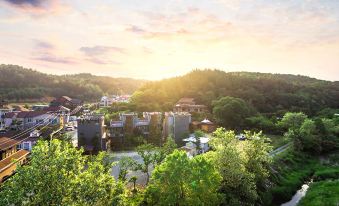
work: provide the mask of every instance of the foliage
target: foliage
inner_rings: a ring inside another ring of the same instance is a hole
[[[254,106],[258,112],[270,114],[271,113],[282,114],[288,111],[302,111],[310,116],[314,115],[321,110],[327,107],[332,108],[339,108],[339,92],[339,83],[319,80],[303,76],[261,73],[239,72],[225,72],[218,70],[205,69],[207,70],[195,70],[183,76],[166,79],[160,81],[150,82],[147,83],[134,93],[132,100],[137,110],[147,109],[144,111],[168,111],[172,109],[174,104],[182,97],[192,97],[199,103],[207,105],[211,111],[211,105],[212,101],[227,96],[240,98]]]
[[[260,133],[254,133],[246,132],[247,141],[238,141],[233,131],[227,131],[222,128],[218,128],[213,134],[213,138],[211,142],[211,145],[215,151],[205,154],[212,159],[214,163],[217,167],[222,177],[222,181],[221,190],[225,198],[224,205],[253,205],[258,199],[258,192],[264,188],[264,183],[268,176],[268,168],[270,161],[269,152],[271,149],[267,139]]]
[[[143,160],[143,162],[138,164],[136,169],[139,170],[140,170],[147,175],[146,184],[147,185],[149,181],[150,174],[149,173],[150,166],[154,163],[154,150],[157,148],[151,144],[144,144],[139,146],[136,149],[137,153],[140,155]]]
[[[221,200],[220,196],[217,191],[221,178],[217,171],[214,167],[212,162],[203,156],[198,156],[192,159],[189,159],[184,151],[175,150],[171,155],[167,156],[164,162],[156,167],[153,172],[151,182],[146,191],[146,200],[148,204],[153,205],[218,205]]]
[[[246,118],[250,116],[253,112],[252,108],[243,100],[239,98],[237,98],[226,96],[228,97],[223,97],[218,100],[213,102],[212,104],[213,108],[213,114],[219,124],[227,128],[236,129],[238,129],[242,127],[240,126],[244,126],[245,120]]]
[[[282,127],[290,129],[294,131],[300,128],[305,120],[307,119],[307,117],[304,113],[300,112],[296,113],[292,112],[287,112],[283,117],[281,121],[279,123]]]
[[[0,67],[0,99],[16,100],[33,99],[38,99],[49,96],[56,97],[66,95],[71,97],[89,101],[96,100],[105,94],[130,94],[147,81],[125,78],[114,78],[110,77],[96,76],[89,74],[65,75],[60,76],[41,73],[30,69],[25,69],[19,66],[2,64]]]
[[[336,206],[339,202],[339,195],[338,197],[339,191],[339,180],[335,180],[333,181],[324,181],[312,183],[305,197],[301,199],[300,203],[297,205],[304,206],[310,206],[327,205],[331,205]]]
[[[133,158],[129,157],[122,157],[119,161],[118,163],[120,171],[119,172],[119,180],[124,181],[122,182],[126,181],[126,177],[128,173],[129,170],[134,170],[136,168],[137,164],[137,163]]]
[[[89,159],[85,156],[82,156],[82,150],[78,150],[66,142],[55,139],[49,142],[45,141],[39,141],[32,151],[30,164],[17,169],[17,174],[8,180],[2,187],[0,193],[0,205],[106,205],[111,203],[115,197],[119,195],[116,191],[114,178],[110,174],[111,165],[105,162],[105,153],[99,153],[99,155]]]

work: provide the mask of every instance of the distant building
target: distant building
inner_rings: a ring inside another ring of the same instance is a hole
[[[61,123],[62,123],[62,121],[61,117],[55,114],[53,114],[47,111],[22,111],[18,113],[15,114],[17,115],[13,117],[13,122],[14,121],[14,119],[18,129],[23,130],[21,129],[25,129],[38,125],[47,125],[45,124],[53,125],[57,125]]]
[[[123,113],[119,114],[119,120],[110,120],[109,135],[111,139],[113,145],[116,144],[120,145],[124,144],[124,137],[127,135],[132,135],[136,136],[139,135],[143,136],[148,139],[153,130],[149,128],[152,128],[161,130],[162,114],[159,112],[143,112],[143,117],[140,119],[136,113]],[[161,138],[161,135],[159,131],[159,138]]]
[[[215,131],[216,127],[216,125],[214,123],[207,119],[205,119],[203,120],[199,122],[200,121],[195,121],[191,123],[192,133],[195,130],[201,130],[207,133],[211,133]]]
[[[15,171],[17,167],[18,164],[23,164],[26,162],[27,156],[29,153],[27,150],[19,149],[18,148],[21,143],[20,141],[21,139],[13,139],[7,136],[0,136],[0,182],[2,182],[7,178],[11,176]]]
[[[0,109],[0,129],[3,128],[7,127],[6,126],[5,122],[5,118],[6,114],[10,113],[14,111],[14,108],[6,106],[1,106]]]
[[[72,110],[79,106],[80,106],[84,103],[82,101],[78,99],[74,99],[67,96],[63,96],[58,98],[57,98],[50,102],[50,106],[54,106],[52,107],[59,106],[63,106],[67,108]]]
[[[173,109],[174,112],[186,112],[193,113],[191,112],[199,113],[206,112],[207,108],[205,105],[200,105],[196,104],[196,103],[193,98],[181,98],[176,104]]]
[[[100,101],[99,106],[102,107],[108,107],[112,105],[114,103],[125,103],[129,102],[131,95],[113,95],[111,96],[103,96]]]
[[[189,128],[191,121],[191,114],[190,114],[186,112],[177,113],[171,112],[167,112],[169,113],[165,113],[163,125],[163,134],[164,138],[168,137],[168,136],[172,135],[174,139],[177,144],[182,144],[182,139],[184,139],[186,134],[187,136],[189,133]]]
[[[86,153],[92,154],[98,153],[96,152],[107,150],[107,147],[109,143],[108,139],[106,137],[105,127],[106,127],[104,123],[104,115],[100,114],[90,114],[81,117],[77,119],[77,123],[78,129],[77,127],[78,137],[78,147],[83,147]]]

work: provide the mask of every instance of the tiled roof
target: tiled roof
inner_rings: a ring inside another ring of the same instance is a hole
[[[23,111],[19,113],[18,112],[17,118],[30,118],[39,116],[43,115],[47,113],[47,111]]]
[[[2,136],[4,137],[0,137],[0,151],[3,150],[5,150],[12,147],[17,145],[21,143],[19,142],[26,137],[28,136],[26,135],[22,135],[24,136],[20,136],[20,138],[15,139],[11,139],[13,138]]]
[[[6,113],[4,116],[4,118],[12,118],[18,113],[12,112],[8,112],[10,113]]]
[[[55,112],[58,111],[69,111],[71,110],[67,108],[62,106],[51,106],[49,107],[43,108],[43,111]]]

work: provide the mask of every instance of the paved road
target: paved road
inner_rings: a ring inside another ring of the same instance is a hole
[[[289,143],[288,143],[274,150],[270,153],[270,156],[273,157],[278,154],[279,154],[288,149],[292,144],[291,142]]]
[[[113,160],[118,162],[122,157],[130,157],[139,163],[142,163],[143,161],[141,157],[134,151],[125,151],[123,152],[113,152]],[[147,178],[146,174],[145,174],[140,171],[129,171],[129,172],[127,175],[127,179],[131,178],[130,177],[134,176],[138,177],[137,182],[137,184],[141,185],[145,185],[146,183],[146,178]],[[116,178],[114,179],[118,179],[119,174],[120,170],[119,166],[116,164],[117,165],[113,166],[111,174]],[[152,168],[150,168],[150,173],[152,170]]]

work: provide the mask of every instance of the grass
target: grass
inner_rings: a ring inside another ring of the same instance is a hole
[[[327,194],[332,194],[331,191],[321,193],[321,190],[317,190],[317,187],[327,187],[332,190],[335,186],[335,191],[339,194],[336,187],[339,187],[338,182],[333,185],[333,183],[324,184],[325,182],[334,181],[338,181],[339,177],[339,169],[337,156],[331,158],[331,154],[325,159],[329,161],[320,161],[319,157],[299,153],[295,153],[291,152],[280,154],[274,158],[273,168],[275,171],[270,178],[273,185],[263,196],[263,205],[279,205],[290,200],[296,191],[300,189],[301,185],[312,178],[316,182],[312,184],[320,198],[327,199]],[[305,205],[309,205],[307,201]],[[311,196],[314,193],[310,193]],[[308,198],[314,198],[312,196]]]
[[[269,139],[270,137],[271,143],[271,144],[273,147],[273,149],[275,149],[284,145],[288,142],[287,141],[283,136],[279,135],[266,135]]]
[[[300,203],[297,205],[302,206],[317,206],[321,205],[326,206],[335,206],[339,205],[339,180],[325,180],[327,181],[323,181],[312,183],[305,197],[301,199]]]

